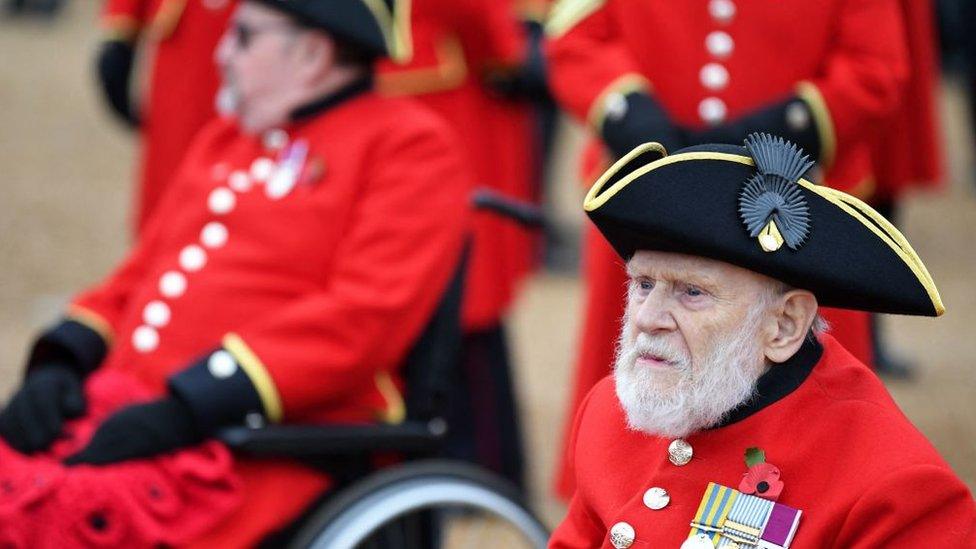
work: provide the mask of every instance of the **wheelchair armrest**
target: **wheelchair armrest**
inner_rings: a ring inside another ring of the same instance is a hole
[[[345,457],[388,451],[404,453],[423,453],[436,451],[446,432],[443,421],[437,420],[426,422],[408,420],[396,425],[357,425],[347,424],[311,425],[275,425],[258,428],[236,427],[222,430],[217,437],[234,451],[258,457],[284,457],[302,459]]]

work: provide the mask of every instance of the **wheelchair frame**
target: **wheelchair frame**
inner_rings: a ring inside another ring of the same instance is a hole
[[[402,371],[406,384],[406,419],[400,424],[352,425],[335,424],[313,425],[275,425],[255,428],[240,426],[223,430],[218,438],[236,453],[258,458],[293,458],[338,476],[340,490],[330,495],[321,507],[301,517],[298,532],[290,542],[292,547],[355,547],[348,540],[362,539],[410,511],[459,504],[509,520],[537,547],[544,547],[549,531],[527,507],[521,494],[506,481],[482,469],[459,461],[439,460],[416,461],[437,456],[449,428],[446,413],[460,354],[461,331],[460,318],[468,251],[466,246],[452,279],[426,327],[405,359]],[[491,210],[528,227],[540,227],[544,222],[535,206],[521,203],[486,190],[478,190],[472,198],[476,207]],[[395,499],[400,513],[385,512],[385,522],[351,520],[372,506],[386,506]],[[404,462],[375,472],[365,465],[371,456],[380,453],[394,453],[403,457]],[[432,479],[436,479],[442,490],[429,490]],[[402,499],[404,494],[412,494],[413,502]],[[355,535],[355,528],[370,527]]]

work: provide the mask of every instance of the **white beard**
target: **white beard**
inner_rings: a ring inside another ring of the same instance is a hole
[[[758,343],[758,322],[762,315],[765,304],[757,304],[749,312],[740,329],[730,331],[724,339],[714,342],[710,353],[694,366],[689,355],[669,343],[669,339],[641,333],[634,339],[634,328],[625,320],[618,346],[614,370],[616,393],[626,414],[628,428],[663,437],[681,438],[719,423],[728,412],[754,394],[756,381],[765,370],[765,361]],[[671,363],[668,370],[636,365],[637,357],[646,353],[662,357]]]
[[[235,115],[240,105],[240,96],[238,91],[232,84],[225,84],[220,87],[215,96],[214,103],[216,112],[221,116],[228,117]]]

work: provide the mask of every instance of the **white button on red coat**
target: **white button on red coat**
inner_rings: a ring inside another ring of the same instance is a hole
[[[266,181],[271,175],[275,168],[275,165],[273,161],[267,158],[258,158],[253,161],[250,167],[250,173],[252,178],[257,181],[262,182]]]
[[[240,193],[246,192],[252,188],[252,181],[250,176],[245,170],[237,170],[232,172],[228,178],[228,186],[233,190]]]
[[[607,119],[613,121],[619,121],[625,116],[628,110],[628,104],[625,95],[619,92],[608,95],[605,101],[605,111]]]
[[[179,259],[179,264],[186,272],[194,272],[203,268],[207,260],[206,252],[200,246],[194,245],[188,245],[180,252]]]
[[[652,487],[645,492],[642,499],[645,506],[652,510],[660,510],[668,506],[670,502],[670,496],[665,489],[658,487]]]
[[[725,103],[721,99],[714,97],[708,97],[701,101],[698,108],[698,112],[701,119],[705,122],[711,125],[717,125],[724,121],[727,113],[727,108]]]
[[[159,300],[155,300],[148,303],[143,310],[143,320],[147,325],[158,328],[163,327],[168,324],[171,317],[171,311],[167,304]]]
[[[221,247],[227,242],[228,236],[228,231],[225,225],[219,222],[210,222],[205,225],[201,231],[200,239],[204,247],[211,249],[215,249]]]
[[[729,23],[735,16],[737,9],[735,3],[731,0],[710,0],[708,8],[712,18],[718,22],[725,24]]]
[[[236,197],[233,191],[225,187],[220,187],[212,190],[208,197],[208,207],[211,213],[218,215],[223,215],[232,211],[236,204]]]
[[[717,91],[725,88],[729,82],[729,74],[727,69],[719,63],[707,63],[700,71],[699,75],[701,83],[706,89]]]
[[[226,351],[221,350],[213,353],[208,360],[207,369],[213,377],[220,379],[225,379],[232,376],[236,372],[238,367],[235,359]]]
[[[135,349],[140,352],[145,353],[151,352],[157,348],[159,344],[159,336],[157,330],[150,326],[142,325],[134,330],[132,336],[132,343]]]
[[[609,534],[609,538],[612,546],[617,549],[626,549],[632,546],[636,538],[636,533],[633,527],[628,522],[616,522],[611,528]]]
[[[706,36],[705,43],[706,50],[713,56],[720,59],[724,59],[731,55],[734,49],[734,41],[730,35],[723,31],[713,31]]]
[[[159,290],[162,295],[168,298],[174,299],[182,296],[186,289],[187,283],[185,276],[181,273],[176,271],[168,271],[161,276],[159,283]]]

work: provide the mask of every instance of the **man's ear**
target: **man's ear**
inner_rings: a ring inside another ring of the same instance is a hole
[[[300,58],[303,74],[310,80],[317,80],[332,70],[336,61],[336,43],[323,33],[305,33],[301,38],[298,54]]]
[[[775,363],[782,363],[789,359],[799,350],[811,327],[817,314],[818,304],[814,295],[810,291],[796,289],[788,291],[779,298],[776,305],[772,308],[775,324],[773,331],[764,343],[764,354],[767,359]]]

